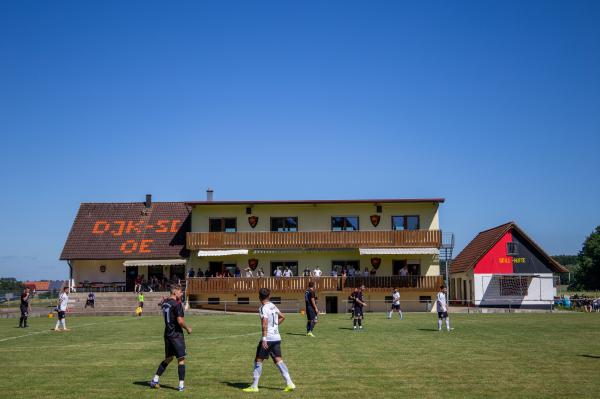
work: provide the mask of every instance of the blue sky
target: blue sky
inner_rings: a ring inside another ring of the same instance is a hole
[[[585,236],[600,222],[598,172],[600,165],[600,1],[531,1],[405,2],[401,1],[255,2],[63,2],[2,1],[0,9],[0,276],[27,278],[65,278],[68,267],[57,260],[80,202],[141,201],[147,192],[157,200],[203,200],[207,186],[214,187],[216,199],[274,199],[406,197],[446,197],[441,209],[442,229],[456,233],[458,250],[482,230],[514,219],[551,254],[577,253]]]

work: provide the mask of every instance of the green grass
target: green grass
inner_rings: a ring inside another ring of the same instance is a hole
[[[0,383],[0,396],[8,398],[259,398],[347,398],[351,395],[364,398],[449,397],[464,398],[507,397],[598,397],[600,361],[600,314],[569,313],[565,314],[451,314],[454,332],[435,332],[436,317],[432,314],[405,314],[405,320],[386,320],[384,314],[367,314],[363,333],[349,330],[351,323],[345,315],[323,315],[315,331],[316,339],[304,337],[305,320],[299,315],[290,315],[281,327],[283,355],[298,389],[292,393],[281,393],[284,383],[278,371],[269,360],[265,365],[258,394],[244,394],[239,389],[251,382],[252,364],[259,333],[259,320],[256,315],[194,316],[186,318],[195,331],[186,337],[188,350],[186,392],[180,393],[168,388],[177,385],[177,368],[170,365],[160,382],[165,386],[159,391],[151,391],[146,385],[163,356],[162,321],[159,317],[74,317],[67,320],[72,332],[58,333],[51,332],[55,319],[33,318],[28,330],[16,329],[17,319],[0,319],[0,356],[3,373]]]

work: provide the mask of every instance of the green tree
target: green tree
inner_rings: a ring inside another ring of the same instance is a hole
[[[575,271],[573,288],[584,290],[596,290],[600,289],[600,226],[597,226],[594,232],[589,235],[584,242],[583,247],[578,256],[577,266]]]
[[[19,292],[23,290],[24,286],[22,282],[18,281],[14,278],[0,278],[0,292]]]

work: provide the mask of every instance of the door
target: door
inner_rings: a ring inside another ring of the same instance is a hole
[[[338,300],[337,296],[326,296],[326,313],[338,313]]]
[[[209,269],[210,277],[214,277],[217,273],[222,273],[223,269],[223,262],[209,262]]]
[[[126,291],[130,292],[134,291],[135,281],[138,275],[138,267],[136,266],[128,266],[130,267],[126,267]]]

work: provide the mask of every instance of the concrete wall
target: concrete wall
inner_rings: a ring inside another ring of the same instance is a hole
[[[286,205],[253,205],[252,210],[252,215],[257,216],[259,220],[257,226],[253,229],[249,226],[246,206],[234,205],[220,205],[194,206],[192,213],[192,232],[209,232],[209,217],[237,217],[237,231],[241,232],[250,231],[270,231],[270,217],[298,217],[298,231],[331,231],[331,216],[359,216],[359,230],[392,230],[392,224],[391,217],[403,215],[420,215],[420,229],[439,229],[438,203],[410,203],[406,204],[382,204],[381,220],[378,226],[374,227],[370,220],[370,215],[376,214],[376,208],[374,204],[346,204]]]

